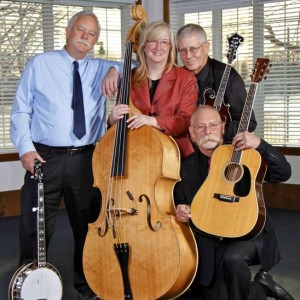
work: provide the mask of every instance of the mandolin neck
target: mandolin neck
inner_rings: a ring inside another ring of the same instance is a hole
[[[222,78],[217,94],[214,102],[214,106],[219,112],[221,108],[223,103],[224,96],[226,89],[231,70],[231,64],[226,64],[226,65]]]

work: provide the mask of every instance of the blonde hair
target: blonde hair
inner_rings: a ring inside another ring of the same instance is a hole
[[[154,21],[156,22],[149,23],[146,27],[141,34],[139,41],[139,45],[138,47],[137,54],[139,65],[136,70],[132,79],[133,83],[136,83],[143,80],[147,78],[148,71],[148,67],[146,59],[145,50],[144,52],[145,45],[147,41],[152,41],[156,40],[160,38],[167,33],[169,35],[170,43],[170,47],[169,54],[166,66],[166,72],[169,72],[175,64],[176,56],[176,49],[174,37],[173,32],[168,24],[162,21]]]

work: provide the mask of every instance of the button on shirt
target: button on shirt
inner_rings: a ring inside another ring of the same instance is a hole
[[[74,59],[64,50],[48,52],[37,55],[30,60],[25,69],[18,85],[15,98],[13,103],[11,115],[11,138],[18,151],[20,156],[30,151],[36,151],[32,141],[50,146],[72,146],[77,147],[91,144],[99,140],[101,136],[105,133],[106,124],[105,115],[105,98],[102,93],[102,82],[109,68],[114,67],[120,72],[121,67],[120,63],[99,59],[86,58],[79,61],[79,71],[81,76],[85,111],[86,129],[87,134],[79,141],[73,133],[73,115],[72,102],[73,84],[72,80],[73,64]]]

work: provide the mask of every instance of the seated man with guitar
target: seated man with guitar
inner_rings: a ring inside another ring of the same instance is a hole
[[[184,159],[181,168],[181,181],[176,184],[174,192],[174,199],[176,206],[176,216],[179,222],[188,222],[191,218],[191,224],[194,230],[199,252],[199,263],[198,272],[192,286],[190,293],[196,293],[200,299],[213,300],[254,300],[264,299],[268,296],[278,299],[292,300],[294,298],[272,279],[271,275],[265,272],[271,269],[280,259],[279,249],[271,219],[268,214],[260,232],[255,237],[227,238],[204,233],[193,224],[193,215],[197,215],[197,211],[191,211],[197,192],[205,185],[205,181],[218,165],[219,158],[214,160],[213,152],[223,145],[223,137],[225,124],[221,119],[219,112],[212,106],[205,105],[198,108],[192,115],[189,129],[191,138],[197,149],[194,153]],[[274,183],[286,181],[291,177],[291,167],[284,156],[275,148],[262,139],[251,133],[246,131],[238,133],[233,139],[232,144],[233,152],[242,151],[245,157],[248,150],[257,151],[266,163],[268,168],[265,175],[264,180]],[[262,269],[251,282],[250,265],[260,265]],[[236,206],[243,201],[243,197],[235,197],[240,198],[233,203],[226,202],[228,200],[212,199],[217,203],[225,202]],[[208,217],[216,220],[217,216],[213,211]],[[218,187],[218,182],[215,178],[213,186]],[[242,186],[244,182],[242,177]]]

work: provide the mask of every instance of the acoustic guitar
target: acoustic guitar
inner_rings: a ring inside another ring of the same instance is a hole
[[[34,207],[32,210],[37,213],[37,260],[21,266],[14,274],[9,285],[8,298],[10,300],[45,300],[43,299],[52,300],[58,300],[62,299],[63,290],[61,277],[57,269],[52,265],[46,261],[46,251],[45,228],[44,199],[44,193],[43,174],[41,168],[42,163],[35,159],[34,174],[34,179],[38,181],[37,187],[38,201],[38,207]]]
[[[260,233],[265,223],[265,208],[262,190],[262,184],[267,168],[258,151],[251,149],[247,149],[240,151],[236,151],[232,145],[221,145],[214,151],[211,159],[210,170],[209,174],[205,181],[196,194],[191,204],[192,224],[201,232],[214,236],[228,238],[248,238],[253,237]],[[252,75],[250,85],[239,126],[238,133],[247,131],[257,88],[259,82],[263,80],[268,69],[269,65],[269,60],[264,58],[258,58]]]
[[[221,81],[217,94],[215,96],[215,91],[211,88],[206,88],[203,93],[205,101],[204,104],[212,106],[216,108],[219,112],[223,121],[227,124],[231,121],[231,117],[229,111],[230,105],[224,102],[224,96],[225,92],[232,66],[232,62],[236,57],[237,50],[240,45],[244,40],[244,38],[236,33],[235,34],[229,35],[227,37],[229,48],[227,55],[227,62]]]

